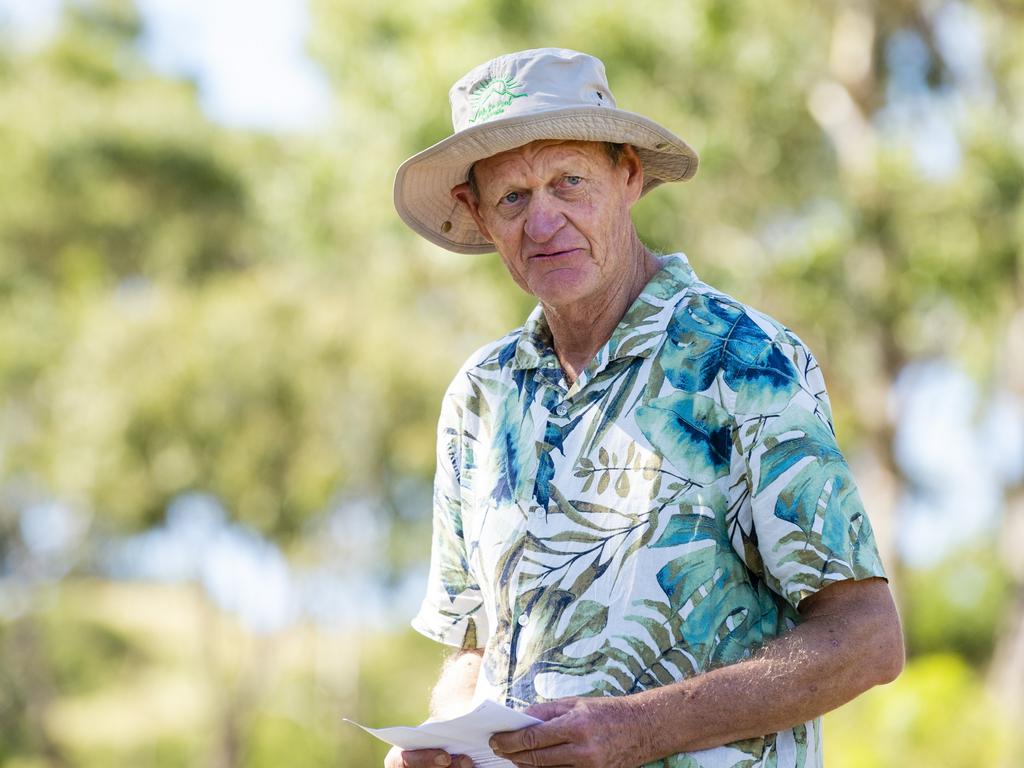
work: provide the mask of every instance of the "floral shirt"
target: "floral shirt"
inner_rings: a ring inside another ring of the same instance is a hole
[[[847,465],[836,444],[821,370],[806,346],[787,328],[699,281],[683,255],[669,256],[594,359],[570,387],[564,378],[539,306],[523,327],[472,355],[445,395],[439,429],[432,554],[427,594],[413,627],[446,645],[485,649],[476,695],[519,707],[560,697],[625,695],[680,680],[744,658],[760,645],[797,624],[799,602],[833,581],[884,576],[869,523]],[[655,762],[667,768],[821,765],[820,720],[813,720],[789,730]]]

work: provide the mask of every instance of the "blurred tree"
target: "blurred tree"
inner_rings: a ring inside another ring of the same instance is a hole
[[[904,592],[905,630],[908,654],[914,656],[932,653],[954,653],[982,670],[992,657],[999,632],[1007,619],[1006,608],[1013,601],[1013,583],[993,545],[956,551],[932,566],[917,568],[907,573]]]
[[[941,766],[945,768],[971,768],[982,765],[1015,768],[1020,765],[1020,751],[1024,746],[1017,723],[987,692],[980,676],[956,654],[929,654],[912,659],[896,684],[875,689],[826,717],[824,726],[825,746],[829,766],[837,768],[898,768],[902,766]]]
[[[447,310],[457,293],[449,287],[450,266],[421,264],[413,269],[380,253],[360,259],[353,237],[363,199],[335,208],[342,195],[332,187],[358,186],[343,169],[358,149],[231,134],[210,125],[198,112],[193,86],[153,75],[137,54],[138,19],[128,2],[83,2],[69,5],[57,37],[37,52],[9,51],[0,111],[4,115],[0,188],[0,300],[7,321],[0,330],[0,387],[4,394],[5,476],[19,477],[95,512],[100,528],[133,529],[158,521],[170,497],[195,487],[215,492],[238,519],[286,540],[339,493],[371,493],[389,500],[392,479],[412,473],[426,483],[431,469],[435,403],[462,350],[431,341],[461,335],[489,305],[486,296],[463,302],[464,310]]]
[[[249,213],[245,182],[226,152],[230,136],[212,127],[199,113],[192,85],[155,76],[135,49],[142,25],[131,3],[123,0],[69,4],[56,37],[41,50],[18,53],[15,65],[4,72],[1,105],[5,172],[0,181],[0,295],[5,299],[35,288],[71,299],[82,292],[111,289],[127,279],[198,281],[210,275],[238,269],[253,260],[254,221]]]

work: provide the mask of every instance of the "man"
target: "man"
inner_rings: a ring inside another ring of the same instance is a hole
[[[682,139],[644,117],[616,109],[599,60],[570,50],[543,49],[502,56],[471,71],[451,89],[455,134],[404,163],[396,176],[395,204],[403,220],[428,239],[458,253],[497,251],[517,284],[540,301],[524,326],[473,354],[446,392],[440,423],[429,590],[414,625],[421,633],[459,649],[443,669],[431,703],[435,717],[455,716],[488,697],[546,721],[491,740],[496,752],[519,766],[821,766],[820,715],[900,673],[904,655],[898,618],[852,476],[834,440],[822,375],[811,353],[787,328],[699,281],[682,255],[659,257],[644,247],[631,221],[631,205],[656,184],[693,177],[698,157]],[[470,765],[468,759],[434,750],[394,751],[385,766]]]

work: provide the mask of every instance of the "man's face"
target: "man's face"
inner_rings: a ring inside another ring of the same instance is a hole
[[[631,274],[630,262],[636,258],[630,209],[642,191],[642,166],[633,148],[626,146],[618,164],[613,164],[603,144],[593,142],[541,140],[476,162],[475,171],[479,200],[465,183],[454,188],[451,193],[468,207],[483,235],[494,244],[516,283],[551,307],[587,306],[588,301],[599,301],[613,292],[616,285]]]

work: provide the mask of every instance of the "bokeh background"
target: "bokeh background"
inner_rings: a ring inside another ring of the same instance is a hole
[[[695,182],[654,192],[635,211],[641,235],[653,248],[686,251],[702,278],[784,321],[816,350],[830,384],[839,438],[862,485],[905,622],[909,661],[902,678],[825,717],[829,767],[1024,766],[1024,5],[1018,0],[833,0],[829,2],[526,0],[260,0],[0,0],[0,766],[7,768],[379,766],[385,748],[341,721],[342,715],[380,726],[421,721],[442,650],[406,629],[426,576],[434,428],[440,395],[469,352],[521,323],[532,303],[507,280],[495,258],[450,255],[412,236],[391,209],[391,179],[400,160],[450,133],[446,88],[469,67],[501,52],[549,44],[580,48],[604,58],[620,106],[649,114],[687,138],[703,156]]]

